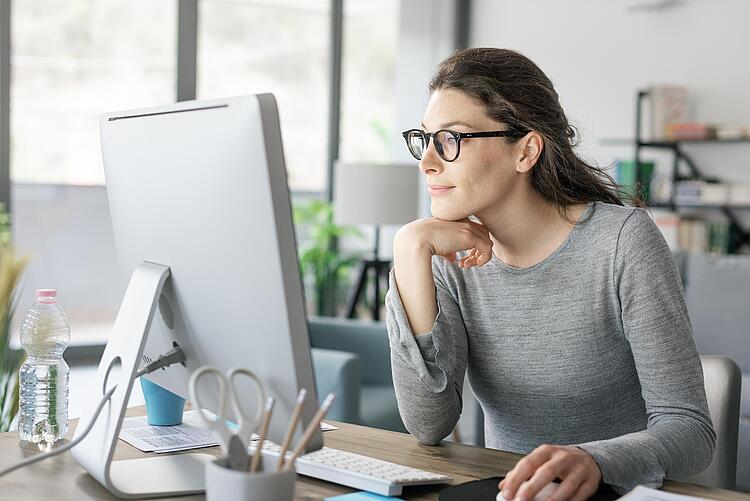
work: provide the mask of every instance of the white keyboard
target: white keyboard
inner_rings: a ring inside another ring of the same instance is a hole
[[[451,481],[453,477],[421,470],[353,453],[326,447],[317,451],[298,457],[295,463],[295,469],[299,474],[386,496],[401,495],[403,486],[445,483]],[[267,440],[263,442],[262,455],[278,458],[280,454],[280,446]],[[291,452],[287,452],[287,457],[291,456]],[[250,448],[254,450],[254,443]]]

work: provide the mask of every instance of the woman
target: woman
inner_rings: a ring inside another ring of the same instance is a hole
[[[675,263],[659,231],[645,210],[623,206],[612,178],[578,158],[573,150],[575,132],[568,122],[549,78],[529,59],[510,50],[480,48],[461,51],[441,63],[429,87],[431,93],[421,128],[403,133],[430,190],[432,218],[420,219],[402,227],[394,239],[394,266],[387,303],[393,374],[400,411],[408,430],[422,443],[436,444],[450,433],[460,416],[464,373],[484,410],[487,446],[527,454],[500,484],[505,499],[530,500],[550,481],[562,480],[552,499],[586,499],[604,482],[622,494],[639,484],[660,486],[664,477],[679,478],[702,471],[711,461],[716,437],[706,405],[703,377]]]

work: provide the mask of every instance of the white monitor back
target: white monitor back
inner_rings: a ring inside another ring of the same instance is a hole
[[[127,280],[137,265],[147,260],[169,266],[172,271],[146,342],[143,361],[155,358],[177,342],[187,355],[186,367],[176,366],[148,375],[148,379],[187,398],[187,382],[192,371],[207,363],[225,371],[234,367],[247,367],[262,377],[276,402],[269,438],[279,443],[284,435],[299,388],[307,388],[308,396],[296,437],[314,415],[317,405],[301,283],[276,103],[271,94],[215,100],[183,102],[166,106],[104,115],[101,120],[101,140],[114,236],[123,279]],[[319,432],[306,449],[315,450],[323,444]],[[248,407],[255,405],[249,384],[246,392]],[[206,407],[216,412],[218,401],[216,394]]]

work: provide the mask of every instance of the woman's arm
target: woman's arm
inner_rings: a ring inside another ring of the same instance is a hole
[[[610,439],[578,445],[595,458],[601,469],[604,482],[611,484],[623,492],[641,484],[658,487],[665,477],[677,479],[700,472],[708,466],[712,459],[716,438],[707,406],[701,362],[695,346],[678,272],[670,251],[657,227],[645,211],[636,210],[623,225],[618,243],[614,269],[614,281],[620,301],[623,329],[631,348],[648,416],[646,430]]]
[[[390,277],[390,286],[386,298],[387,315],[386,320],[390,342],[392,375],[400,414],[407,429],[419,442],[430,445],[437,444],[451,433],[460,416],[462,408],[461,398],[468,353],[465,329],[459,308],[448,291],[440,285],[433,285],[433,293],[436,300],[436,314],[429,332],[415,336],[411,330],[395,279],[395,274],[392,270]]]
[[[460,310],[433,261],[433,255],[441,255],[451,262],[455,261],[455,251],[479,248],[491,256],[491,243],[487,230],[473,222],[452,222],[428,219],[413,222],[401,229],[394,240],[394,269],[391,273],[389,290],[386,299],[387,314],[386,318],[390,341],[393,378],[400,413],[407,429],[422,443],[435,444],[450,434],[459,418],[462,406],[461,396],[467,359],[466,333]],[[480,263],[490,262],[488,257]]]
[[[432,269],[432,256],[439,255],[451,262],[455,261],[456,251],[472,250],[469,256],[464,257],[457,265],[461,266],[470,256],[480,266],[490,261],[492,256],[492,242],[486,227],[472,221],[445,221],[433,218],[428,218],[415,221],[404,226],[398,231],[394,240],[394,266],[395,280],[412,332],[416,335],[430,332],[437,314],[437,308],[434,279]]]
[[[408,233],[398,232],[394,240],[394,276],[405,312],[409,322],[412,333],[416,335],[430,332],[437,315],[437,308],[434,279],[432,269],[432,254],[427,244],[413,237]]]

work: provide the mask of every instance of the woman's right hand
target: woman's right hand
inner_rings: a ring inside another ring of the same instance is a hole
[[[430,332],[434,323],[438,312],[435,284],[432,269],[432,255],[438,255],[451,262],[456,262],[456,252],[468,250],[468,254],[459,261],[458,265],[464,268],[485,264],[492,259],[492,242],[487,229],[482,225],[469,220],[449,221],[432,218],[427,218],[414,221],[402,227],[397,233],[394,240],[394,274],[401,300],[414,335]]]
[[[412,222],[402,227],[398,232],[394,241],[395,254],[403,254],[398,250],[425,250],[431,255],[438,255],[451,262],[456,262],[456,253],[462,251],[469,253],[458,261],[458,266],[464,268],[484,265],[492,259],[492,242],[488,229],[481,224],[467,219],[459,221],[448,221],[435,218],[424,218]]]

